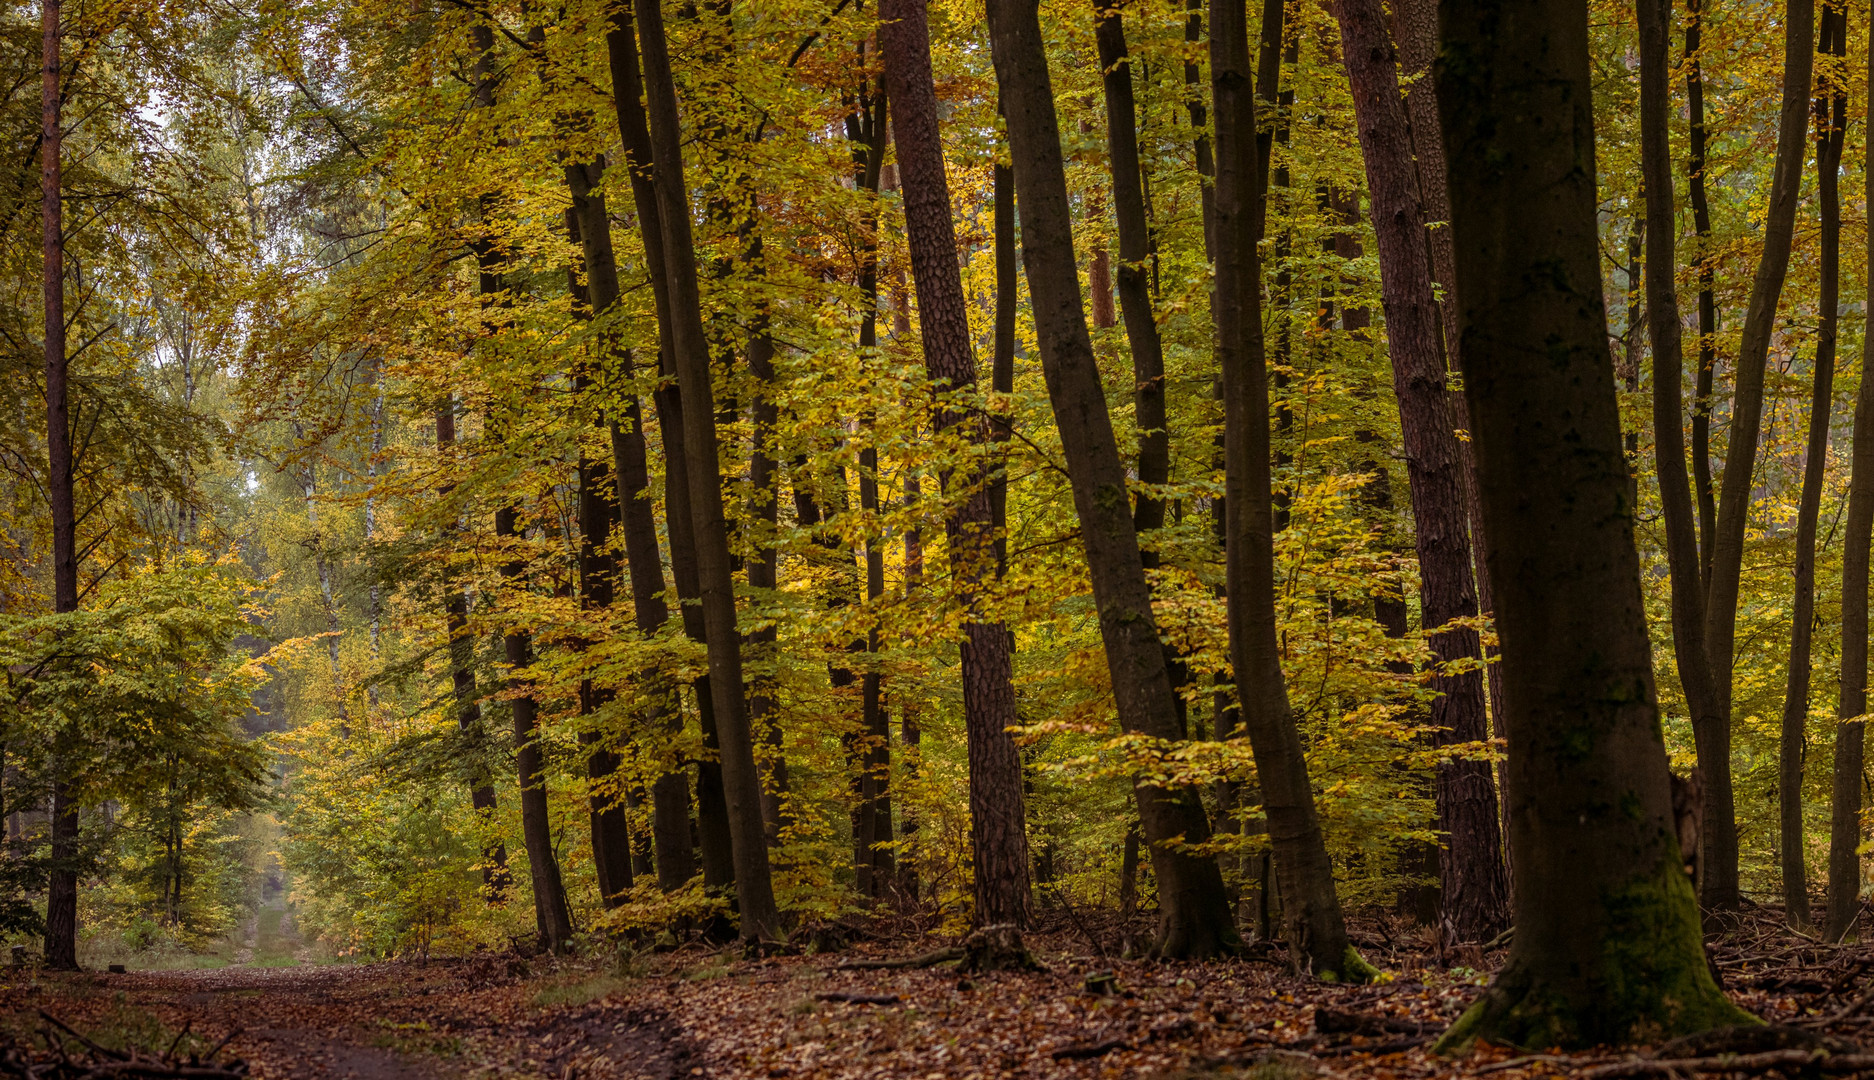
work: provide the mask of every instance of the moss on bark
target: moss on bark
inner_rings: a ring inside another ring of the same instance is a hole
[[[1435,1053],[1466,1053],[1479,1039],[1524,1049],[1569,1048],[1655,1042],[1720,1026],[1762,1023],[1732,1003],[1713,980],[1704,956],[1696,905],[1689,882],[1675,866],[1663,865],[1603,898],[1606,932],[1595,941],[1540,942],[1520,936],[1508,964],[1490,988],[1434,1045]]]

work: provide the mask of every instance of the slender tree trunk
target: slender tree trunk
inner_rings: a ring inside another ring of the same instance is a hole
[[[1708,731],[1723,722],[1705,640],[1704,583],[1700,568],[1692,492],[1686,475],[1682,386],[1683,343],[1675,277],[1676,224],[1669,140],[1668,38],[1670,23],[1670,0],[1636,0],[1640,31],[1641,159],[1646,197],[1647,304],[1653,359],[1653,418],[1656,470],[1667,537],[1675,659],[1696,730]]]
[[[615,110],[625,153],[659,328],[659,366],[663,384],[652,393],[665,456],[665,501],[671,568],[686,636],[700,643],[704,638],[688,492],[688,466],[684,444],[681,395],[671,378],[673,372],[670,294],[657,190],[658,180],[643,97],[643,86],[629,0],[612,0],[606,46],[614,85]],[[668,891],[682,885],[692,875],[696,852],[690,838],[688,782],[682,770],[660,776],[653,786],[654,833],[658,839],[660,887]],[[719,762],[707,759],[698,762],[696,809],[704,885],[726,889],[734,875]],[[693,682],[706,749],[716,745],[714,710],[707,675]],[[622,449],[643,456],[644,436],[640,414],[634,439],[628,430]],[[634,576],[634,597],[639,595],[638,567],[659,564],[628,552]],[[673,735],[681,730],[682,714],[672,701],[666,728]],[[657,552],[654,522],[648,533],[648,556]],[[648,608],[639,608],[639,628],[648,633],[644,619]],[[657,593],[662,591],[661,569],[656,577]],[[650,522],[648,494],[645,498],[646,520]],[[673,853],[666,870],[665,850]]]
[[[1860,718],[1867,712],[1870,535],[1874,530],[1874,380],[1863,375],[1858,391],[1852,436],[1851,472],[1843,553],[1841,616],[1841,663],[1834,757],[1828,873],[1828,904],[1825,939],[1840,942],[1854,929],[1860,909],[1860,854],[1865,725]],[[1874,370],[1874,335],[1863,335],[1863,372]],[[1874,205],[1874,170],[1867,172],[1865,194],[1868,205]],[[1874,310],[1874,276],[1868,278],[1865,310]],[[1867,254],[1874,259],[1874,231],[1867,236]],[[1870,102],[1868,122],[1874,126],[1874,102]],[[1868,58],[1869,73],[1874,76],[1874,54]]]
[[[1705,636],[1716,700],[1712,716],[1701,716],[1694,705],[1695,734],[1705,793],[1703,822],[1702,899],[1708,909],[1727,910],[1738,904],[1738,852],[1730,758],[1735,636],[1743,551],[1763,409],[1765,367],[1778,304],[1787,273],[1805,153],[1815,38],[1814,0],[1790,0],[1785,9],[1786,54],[1777,145],[1769,203],[1763,229],[1764,247],[1751,291],[1737,359],[1730,428],[1711,548],[1710,582],[1705,613]]]
[[[1442,0],[1441,51],[1434,70],[1445,145],[1451,162],[1496,162],[1493,168],[1452,168],[1449,174],[1465,374],[1503,654],[1517,922],[1510,958],[1487,992],[1442,1038],[1439,1050],[1461,1049],[1480,1037],[1517,1046],[1579,1046],[1647,1041],[1747,1020],[1712,981],[1703,953],[1696,902],[1678,856],[1640,580],[1599,269],[1587,5],[1577,0]]]
[[[630,834],[623,792],[611,791],[620,758],[601,730],[587,725],[577,735],[586,754],[590,835],[595,874],[603,904],[615,908],[633,883]],[[572,164],[565,169],[573,202],[566,212],[569,238],[583,249],[568,269],[576,316],[590,319],[600,310],[599,297],[608,308],[617,295],[616,269],[603,196],[592,191],[589,181],[596,169]],[[577,515],[580,532],[578,557],[581,603],[587,611],[608,611],[613,600],[617,567],[609,545],[617,511],[606,495],[612,483],[604,460],[591,458],[582,451],[577,464]],[[586,678],[579,685],[580,717],[589,717],[615,699],[615,692]],[[593,399],[594,381],[585,370],[574,375],[575,395],[581,403]],[[590,409],[593,422],[603,427],[601,408]],[[601,334],[600,364],[607,362],[605,336]]]
[[[1243,727],[1251,741],[1293,955],[1321,978],[1364,981],[1374,973],[1348,943],[1297,728],[1288,704],[1275,623],[1268,382],[1264,355],[1256,239],[1260,233],[1264,149],[1258,146],[1257,108],[1250,92],[1247,16],[1242,0],[1214,0],[1211,7],[1211,62],[1216,139],[1216,266],[1213,311],[1225,409],[1226,515],[1225,559],[1230,643]],[[1252,84],[1266,94],[1277,83],[1273,74]],[[1276,68],[1264,47],[1263,64]]]
[[[1698,513],[1699,564],[1702,589],[1709,591],[1712,549],[1716,528],[1716,504],[1711,472],[1710,435],[1711,406],[1716,357],[1717,310],[1715,300],[1715,260],[1711,247],[1712,230],[1706,184],[1706,149],[1707,143],[1701,49],[1703,0],[1687,0],[1685,31],[1685,62],[1689,127],[1688,190],[1696,236],[1695,257],[1698,273],[1698,356],[1692,424],[1692,482]]]
[[[445,594],[444,608],[453,695],[459,730],[478,748],[486,742],[486,734],[482,729],[482,710],[477,696],[472,639],[468,631],[468,598],[465,590],[448,583]],[[512,882],[505,847],[498,838],[483,839],[481,872],[486,898],[490,904],[502,902]],[[492,779],[477,765],[470,779],[471,804],[477,813],[478,827],[486,838],[492,836],[498,801]],[[451,397],[438,408],[435,421],[436,443],[439,456],[449,456],[456,442],[455,405]],[[446,499],[455,485],[444,485],[439,494]]]
[[[637,0],[642,55],[669,298],[672,360],[682,389],[690,507],[708,651],[710,684],[720,748],[724,792],[733,856],[742,937],[749,940],[771,940],[780,935],[780,916],[774,899],[760,805],[760,788],[745,703],[730,556],[723,506],[710,368],[702,324],[689,203],[683,175],[679,115],[659,0]]]
[[[561,875],[552,845],[548,802],[543,775],[543,757],[538,741],[537,708],[526,672],[533,660],[531,634],[518,627],[504,636],[504,657],[510,669],[508,685],[515,693],[511,705],[521,816],[534,897],[537,931],[542,947],[560,953],[570,945],[571,922]],[[484,313],[490,329],[497,323],[492,313],[504,306],[504,258],[486,232],[472,244],[478,267],[478,288]],[[495,102],[494,39],[492,28],[478,24],[469,31],[476,54],[474,98],[477,108],[492,108]],[[518,509],[510,505],[495,511],[495,532],[497,539],[516,549],[514,556],[503,563],[500,572],[511,588],[525,588],[526,561],[517,553],[521,538]],[[484,195],[481,209],[484,225],[492,216],[491,199]]]
[[[1379,252],[1386,326],[1410,489],[1421,580],[1421,617],[1439,664],[1468,666],[1462,674],[1435,676],[1431,721],[1436,745],[1480,742],[1489,738],[1480,638],[1472,628],[1437,630],[1451,620],[1476,616],[1463,461],[1446,373],[1431,272],[1433,261],[1395,58],[1379,0],[1337,0],[1342,48],[1351,82]],[[1508,881],[1502,858],[1497,799],[1488,762],[1453,759],[1438,766],[1436,792],[1441,826],[1450,846],[1440,860],[1443,913],[1462,941],[1488,941],[1508,924]]]
[[[1087,330],[1075,267],[1063,158],[1045,49],[1035,0],[992,0],[988,9],[993,56],[1008,129],[1016,191],[1021,206],[1024,261],[1045,375],[1063,444],[1120,722],[1127,731],[1173,742],[1183,737],[1126,492],[1126,478]],[[1174,840],[1195,844],[1209,837],[1209,824],[1195,790],[1153,787],[1134,782],[1159,888],[1161,923],[1157,952],[1167,957],[1199,957],[1235,952],[1241,948],[1216,860],[1171,848]]]
[[[772,595],[778,587],[778,554],[773,542],[778,523],[778,472],[774,455],[779,417],[773,361],[773,340],[767,331],[765,314],[761,319],[762,328],[750,338],[746,361],[758,387],[750,406],[753,420],[753,445],[750,457],[750,483],[755,494],[754,549],[745,564],[750,587]],[[763,743],[762,815],[767,843],[772,847],[780,845],[783,832],[792,822],[787,812],[789,777],[783,745],[783,734],[776,715],[774,679],[764,676],[752,680],[749,697],[751,721],[756,738]],[[773,652],[778,633],[772,624],[750,634],[747,641],[758,658]]]
[[[41,187],[43,230],[44,370],[46,392],[48,467],[46,492],[52,524],[52,553],[55,611],[62,614],[78,610],[73,481],[74,466],[68,403],[68,361],[65,330],[61,174],[61,33],[59,0],[43,0],[42,143]],[[44,948],[46,965],[55,970],[76,970],[78,806],[62,764],[55,759],[51,824],[51,853]]]
[[[537,719],[537,706],[526,671],[534,660],[530,633],[516,628],[504,637],[505,659],[510,668],[509,687],[516,695],[511,701],[523,834],[528,853],[540,945],[551,952],[563,952],[569,947],[572,932],[570,916],[560,869],[554,852]],[[510,507],[496,511],[495,534],[500,540],[519,543],[518,512]],[[525,587],[525,561],[515,558],[503,564],[502,573],[512,587]]]
[[[996,293],[992,344],[991,389],[1006,402],[1013,389],[1019,280],[1017,262],[1015,193],[1012,168],[998,160],[993,169],[993,251]],[[995,540],[996,575],[999,579],[1007,573],[1007,504],[1008,481],[1005,450],[997,455],[997,466],[989,488]],[[995,412],[991,438],[1002,444],[1013,438],[1012,420],[1006,404]]]
[[[976,924],[1026,924],[1030,890],[1020,756],[1008,729],[1017,723],[1008,629],[983,615],[983,584],[994,575],[994,518],[984,469],[940,477],[945,488],[962,487],[964,500],[947,518],[946,531],[959,602],[968,613],[961,658],[968,763]],[[950,196],[945,173],[924,0],[884,0],[879,33],[893,115],[909,247],[927,370],[932,383],[966,396],[976,388],[976,370],[960,273]],[[942,406],[935,417],[939,430],[963,423],[972,444],[992,441],[989,424],[959,408]]]
[[[1832,67],[1818,82],[1814,105],[1816,118],[1818,197],[1821,219],[1818,311],[1819,315],[1804,475],[1799,504],[1789,660],[1780,744],[1779,775],[1780,844],[1786,919],[1793,928],[1806,931],[1811,924],[1804,837],[1802,792],[1815,614],[1815,548],[1832,413],[1832,398],[1839,310],[1840,226],[1839,170],[1846,123],[1846,95]],[[1826,56],[1846,57],[1846,12],[1839,2],[1823,4],[1819,51]]]

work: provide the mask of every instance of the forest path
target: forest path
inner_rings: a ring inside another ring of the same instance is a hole
[[[475,960],[236,967],[121,974],[42,974],[33,985],[0,987],[0,1022],[15,1029],[38,1030],[40,1008],[103,1045],[160,1052],[187,1026],[183,1051],[205,1052],[232,1034],[222,1058],[241,1057],[261,1080],[438,1080],[457,1077],[632,1078],[667,1080],[694,1075],[688,1040],[660,1009],[621,1009],[591,1002],[576,976],[569,993],[565,979],[524,980],[505,957]]]

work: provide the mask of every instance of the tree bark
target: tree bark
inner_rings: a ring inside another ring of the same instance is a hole
[[[485,742],[480,704],[477,700],[472,641],[468,631],[467,593],[462,589],[447,584],[444,605],[452,687],[459,731],[478,745]],[[497,839],[483,842],[481,876],[489,904],[502,902],[512,882],[504,844]],[[477,768],[470,780],[471,798],[480,830],[491,830],[498,805],[492,779]],[[435,429],[438,455],[448,455],[455,443],[455,406],[452,398],[446,399],[436,412]],[[444,485],[439,494],[446,498],[455,485]]]
[[[686,636],[699,643],[704,640],[688,492],[688,465],[684,447],[681,394],[673,380],[671,305],[657,190],[658,180],[645,107],[634,24],[629,0],[612,0],[607,40],[615,110],[627,164],[659,329],[659,367],[662,384],[652,393],[665,455],[665,501],[671,568]],[[697,763],[696,818],[698,846],[691,843],[688,779],[681,770],[661,776],[653,785],[654,833],[658,839],[660,888],[669,891],[690,880],[699,847],[705,887],[725,889],[735,878],[719,762],[706,758]],[[693,682],[706,749],[716,745],[715,719],[707,675]],[[641,417],[633,430],[625,432],[627,453],[642,454],[644,441]],[[638,567],[660,564],[628,553],[634,575],[634,597],[639,595]],[[673,735],[681,730],[682,716],[673,699],[666,728]],[[660,597],[656,609],[640,608],[639,627],[647,633],[644,614],[665,607]],[[654,521],[648,535],[648,556],[657,553]],[[665,870],[665,850],[671,851],[671,869]],[[657,592],[662,592],[661,569],[656,576]]]
[[[1473,618],[1479,612],[1473,582],[1463,461],[1446,373],[1431,272],[1433,259],[1394,53],[1379,0],[1337,0],[1342,49],[1352,88],[1359,139],[1365,163],[1380,263],[1385,320],[1410,491],[1421,580],[1422,623],[1440,665],[1472,663],[1462,674],[1435,676],[1431,719],[1434,745],[1481,742],[1489,738],[1480,636],[1470,627],[1438,631],[1454,618]],[[1508,925],[1508,880],[1503,861],[1496,793],[1488,761],[1450,760],[1437,766],[1436,801],[1449,849],[1440,860],[1443,914],[1462,941],[1489,941]]]
[[[607,907],[617,906],[633,883],[630,834],[623,793],[606,793],[620,762],[601,730],[583,726],[577,737],[586,754],[590,837],[596,877],[602,901]],[[617,295],[616,268],[603,196],[593,191],[590,181],[598,167],[576,164],[565,167],[572,201],[567,213],[568,237],[582,249],[569,267],[569,286],[573,294],[575,316],[589,319],[611,306]],[[617,566],[609,545],[617,513],[605,490],[613,486],[605,461],[589,457],[582,449],[577,465],[577,518],[580,532],[578,558],[581,606],[589,611],[607,611],[613,602]],[[615,692],[586,678],[579,685],[580,716],[588,718],[615,699]],[[575,397],[582,403],[592,396],[595,381],[583,369],[574,374]],[[606,335],[600,334],[599,364],[609,361]],[[601,424],[602,410],[590,409],[593,422]]]
[[[1806,865],[1802,791],[1815,613],[1815,551],[1832,413],[1832,395],[1838,330],[1841,210],[1839,192],[1839,173],[1846,119],[1846,95],[1832,68],[1819,79],[1814,101],[1820,232],[1818,324],[1804,474],[1799,502],[1789,660],[1781,729],[1779,767],[1779,833],[1786,918],[1791,927],[1806,931],[1811,924]],[[1840,3],[1824,3],[1821,20],[1819,52],[1843,58],[1846,52],[1846,13]]]
[[[51,520],[55,612],[62,614],[78,610],[73,463],[68,398],[69,385],[64,306],[61,155],[62,141],[60,0],[42,0],[42,91],[41,188],[43,233],[44,367],[46,402],[48,466],[46,493]],[[70,778],[63,775],[63,764],[55,760],[44,950],[46,966],[55,970],[77,970],[78,809]]]
[[[715,713],[742,935],[747,940],[769,941],[780,936],[780,916],[774,899],[760,804],[761,786],[755,763],[745,699],[730,557],[722,497],[710,366],[702,322],[687,186],[684,182],[678,109],[659,0],[637,0],[644,76],[669,298],[672,360],[681,386],[691,519],[708,652],[711,695]]]
[[[1125,475],[1087,329],[1077,277],[1057,115],[1035,0],[992,0],[988,10],[994,63],[1007,122],[1014,180],[1022,218],[1022,250],[1046,382],[1062,440],[1120,722],[1125,730],[1170,743],[1183,736],[1130,511]],[[1160,937],[1155,950],[1166,957],[1200,957],[1236,952],[1240,947],[1219,868],[1213,858],[1192,855],[1173,845],[1200,843],[1209,836],[1209,824],[1196,792],[1134,784],[1160,890]]]
[[[1715,300],[1715,259],[1711,250],[1712,231],[1706,184],[1707,137],[1701,50],[1703,0],[1687,0],[1685,48],[1689,149],[1687,168],[1689,200],[1693,211],[1699,289],[1698,308],[1699,343],[1692,425],[1692,477],[1698,512],[1699,564],[1702,589],[1709,590],[1712,544],[1716,529],[1716,505],[1711,473],[1710,436],[1711,405],[1716,357],[1717,312]]]
[[[1020,756],[1008,729],[1017,723],[1009,631],[983,612],[982,584],[995,574],[994,518],[983,464],[958,475],[947,473],[939,478],[945,489],[963,488],[962,502],[946,518],[946,537],[960,604],[968,614],[961,659],[970,795],[972,857],[974,868],[974,924],[1025,926],[1031,901]],[[906,225],[927,373],[939,392],[967,396],[976,388],[976,369],[961,278],[932,71],[925,0],[883,0],[879,35],[896,140]],[[969,442],[979,447],[993,439],[987,419],[941,402],[934,418],[939,431],[963,423]]]
[[[1733,675],[1737,612],[1747,517],[1753,498],[1753,475],[1761,428],[1767,354],[1789,262],[1806,145],[1815,35],[1814,0],[1790,0],[1785,9],[1786,53],[1777,146],[1769,203],[1763,228],[1764,247],[1751,290],[1737,361],[1730,430],[1719,494],[1705,616],[1705,636],[1717,706],[1712,717],[1693,716],[1699,763],[1705,783],[1701,898],[1708,909],[1727,910],[1738,905],[1738,847],[1730,763]]]
[[[1699,557],[1692,492],[1687,479],[1683,430],[1682,371],[1683,344],[1675,277],[1676,224],[1669,140],[1669,98],[1667,53],[1671,0],[1637,0],[1640,46],[1641,160],[1646,198],[1647,307],[1653,359],[1653,421],[1657,478],[1667,539],[1675,659],[1696,731],[1707,731],[1723,722],[1705,639],[1704,584]]]
[[[1528,1048],[1649,1041],[1749,1019],[1728,1002],[1705,966],[1696,901],[1679,860],[1648,640],[1599,270],[1587,7],[1581,0],[1442,0],[1436,88],[1448,161],[1489,165],[1449,169],[1465,375],[1504,664],[1517,929],[1509,960],[1488,991],[1440,1040],[1439,1051],[1461,1049],[1480,1037]]]
[[[1855,927],[1860,907],[1860,854],[1864,736],[1863,715],[1867,712],[1870,535],[1874,530],[1874,380],[1863,376],[1858,390],[1852,435],[1851,469],[1843,551],[1841,614],[1841,661],[1834,757],[1828,873],[1828,903],[1824,936],[1829,942],[1842,942]],[[1874,370],[1874,335],[1863,335],[1863,371]],[[1874,276],[1869,276],[1864,310],[1874,310]],[[1874,201],[1874,169],[1866,177],[1865,197]],[[1874,232],[1866,239],[1868,255],[1874,255]],[[1874,75],[1874,54],[1869,53],[1869,72]],[[1874,124],[1874,103],[1870,103],[1868,121]]]
[[[1225,562],[1230,647],[1242,727],[1251,741],[1293,956],[1322,978],[1364,981],[1374,973],[1348,942],[1297,728],[1287,700],[1276,631],[1268,380],[1263,344],[1257,241],[1262,231],[1267,149],[1258,143],[1257,102],[1251,95],[1246,9],[1241,0],[1212,0],[1210,48],[1216,144],[1214,322],[1225,409]],[[1260,99],[1276,88],[1279,58],[1268,48],[1270,11],[1266,7],[1262,64],[1268,71],[1253,84]]]

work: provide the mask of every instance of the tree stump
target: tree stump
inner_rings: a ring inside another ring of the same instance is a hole
[[[1040,971],[1045,970],[1025,948],[1019,927],[1005,923],[982,927],[971,933],[963,943],[964,954],[958,970],[972,972],[995,971]]]

